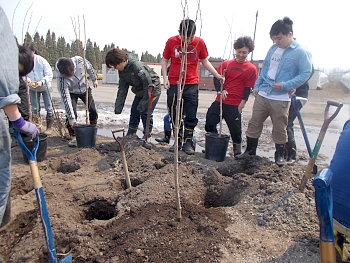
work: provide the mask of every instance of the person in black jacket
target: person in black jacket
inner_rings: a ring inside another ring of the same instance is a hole
[[[297,114],[296,109],[292,106],[294,105],[290,105],[289,112],[287,128],[286,127],[287,131],[288,140],[285,146],[285,159],[287,164],[291,165],[295,163],[297,159],[297,151],[295,139],[293,125],[294,127],[294,121],[297,116]],[[298,99],[298,97],[302,98],[298,100],[297,99],[299,111],[305,105],[307,101],[309,88],[309,84],[307,80],[305,83],[296,89],[295,94]],[[312,73],[309,79],[310,79],[314,72],[314,68],[312,66]]]

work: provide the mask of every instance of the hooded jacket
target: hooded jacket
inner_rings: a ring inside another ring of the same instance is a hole
[[[147,108],[149,100],[148,95],[148,84],[154,84],[156,90],[155,93],[155,97],[161,93],[161,86],[159,77],[155,71],[146,64],[136,59],[133,54],[127,54],[128,59],[126,63],[123,71],[118,71],[119,75],[119,84],[116,101],[115,102],[115,113],[120,114],[124,106],[127,95],[128,94],[129,86],[132,86],[131,91],[138,97],[142,98],[137,108],[138,112],[143,112]]]

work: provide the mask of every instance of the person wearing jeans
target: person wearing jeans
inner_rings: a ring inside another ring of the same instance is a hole
[[[107,67],[117,69],[119,74],[119,83],[117,97],[115,103],[115,114],[121,114],[129,90],[129,86],[132,86],[131,90],[135,95],[132,105],[131,110],[127,135],[128,136],[136,134],[140,120],[142,121],[143,127],[144,137],[146,133],[146,124],[149,102],[149,96],[148,91],[149,85],[152,85],[151,92],[154,96],[152,103],[149,130],[149,136],[151,135],[153,124],[153,112],[159,99],[161,92],[161,88],[159,76],[155,73],[153,69],[143,62],[140,61],[131,54],[127,54],[122,50],[118,48],[115,48],[108,51],[105,60]]]
[[[34,69],[28,74],[27,81],[29,88],[29,93],[31,104],[31,109],[33,114],[40,116],[40,99],[42,95],[46,112],[46,129],[45,133],[51,134],[54,119],[53,112],[53,108],[51,102],[51,92],[52,94],[51,82],[53,78],[53,73],[50,65],[46,59],[38,55],[32,43],[26,43],[23,45],[27,47],[31,50],[34,61]]]

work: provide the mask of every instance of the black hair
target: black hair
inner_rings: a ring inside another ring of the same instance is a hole
[[[21,64],[23,68],[23,71],[19,72],[20,77],[21,76],[25,76],[31,72],[33,70],[34,66],[34,59],[31,51],[28,47],[20,45],[18,46],[19,52],[19,64]]]
[[[63,58],[59,58],[59,60],[57,62],[57,68],[61,75],[70,76],[74,74],[74,64],[72,60],[70,58],[62,57]]]
[[[186,35],[187,37],[194,36],[196,31],[196,25],[194,21],[190,19],[184,19],[186,20],[182,20],[179,27],[179,32],[181,36],[185,36]]]
[[[254,50],[255,45],[253,40],[249,36],[245,36],[237,39],[234,44],[234,49],[239,49],[245,47],[246,47],[250,50],[248,51],[251,52]]]
[[[24,42],[23,46],[24,46],[28,48],[33,52],[35,53],[33,54],[37,54],[37,51],[33,44],[30,42]]]
[[[277,20],[272,26],[270,32],[270,38],[273,38],[271,37],[276,36],[281,33],[284,35],[288,35],[291,31],[293,34],[293,21],[288,17],[284,17],[282,21],[282,19]]]
[[[117,65],[121,63],[121,62],[125,62],[127,61],[127,57],[126,52],[118,48],[115,48],[108,51],[105,58],[105,62],[108,68],[112,68],[112,67]]]

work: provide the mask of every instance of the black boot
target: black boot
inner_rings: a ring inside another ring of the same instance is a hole
[[[295,139],[291,139],[293,140],[287,142],[286,145],[286,159],[285,157],[286,162],[288,165],[292,165],[296,162],[297,158],[297,151],[296,146]]]
[[[195,152],[195,151],[192,140],[194,129],[186,128],[185,126],[184,137],[184,143],[182,147],[182,150],[186,152],[185,153],[189,155],[193,155]]]
[[[46,116],[46,127],[47,127],[45,132],[48,136],[49,135],[52,133],[52,126],[54,121],[54,117],[52,116]]]
[[[237,144],[233,143],[233,149],[234,157],[238,156],[236,155],[241,155],[241,144]]]
[[[244,158],[244,156],[251,156],[256,155],[257,146],[258,144],[259,138],[256,138],[246,137],[247,139],[247,146],[245,152],[243,154],[235,156],[235,159],[240,160]]]
[[[280,167],[285,167],[286,165],[286,161],[285,163],[284,156],[285,144],[275,144],[276,149],[275,154],[275,163]]]
[[[158,142],[163,143],[169,143],[170,141],[171,134],[171,130],[167,131],[168,130],[164,130],[164,138],[159,139],[159,138],[154,139]]]
[[[129,125],[128,131],[126,135],[127,136],[131,136],[136,134],[137,130],[138,127],[130,126]]]

